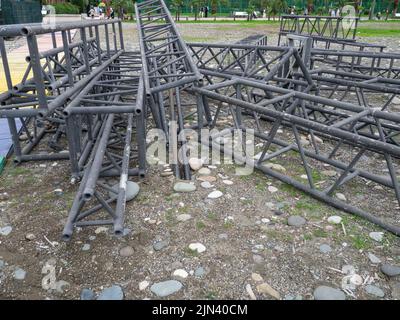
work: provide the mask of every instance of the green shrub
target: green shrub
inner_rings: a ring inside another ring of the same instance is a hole
[[[85,0],[71,0],[70,2],[78,7],[79,7],[80,11],[81,12],[85,12],[86,10],[87,1]]]
[[[59,3],[53,5],[57,14],[79,14],[80,12],[80,8],[77,6],[70,3]]]

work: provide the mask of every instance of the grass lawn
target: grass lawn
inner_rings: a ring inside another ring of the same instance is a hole
[[[357,36],[366,37],[400,37],[400,20],[391,20],[389,21],[360,21],[358,25]],[[280,21],[278,20],[253,20],[249,21],[243,20],[218,20],[214,21],[206,20],[196,20],[198,21],[190,20],[186,21],[184,17],[179,21],[175,23],[179,24],[197,24],[212,25],[216,24],[221,25],[226,25],[227,30],[238,27],[245,28],[254,28],[259,27],[263,25],[275,26],[278,32]],[[221,30],[225,27],[221,26]],[[135,22],[133,21],[127,21],[130,22]]]

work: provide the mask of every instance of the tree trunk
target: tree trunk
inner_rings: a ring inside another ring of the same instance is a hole
[[[359,13],[359,5],[360,1],[359,0],[355,0],[354,5],[355,11],[357,16]]]
[[[373,0],[371,3],[369,15],[369,20],[372,20],[373,18],[374,13],[376,4],[376,0]]]
[[[393,17],[395,17],[399,6],[399,0],[394,0],[393,13]]]

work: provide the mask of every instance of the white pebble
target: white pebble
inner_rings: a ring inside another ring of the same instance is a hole
[[[199,243],[192,243],[189,245],[189,249],[193,251],[198,251],[196,252],[201,253],[205,251],[206,249],[206,248],[203,244]]]

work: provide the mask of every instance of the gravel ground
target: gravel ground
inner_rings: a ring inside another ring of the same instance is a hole
[[[68,162],[24,164],[15,168],[8,164],[0,179],[0,299],[79,299],[83,289],[91,289],[95,297],[104,294],[104,288],[120,286],[126,299],[158,299],[155,283],[177,279],[182,287],[177,282],[161,283],[169,293],[165,299],[319,299],[324,294],[333,295],[332,291],[321,286],[340,288],[347,285],[346,299],[400,299],[400,276],[388,276],[400,263],[400,242],[398,238],[363,220],[333,209],[278,181],[256,172],[249,176],[236,176],[234,165],[223,164],[211,168],[210,176],[215,177],[214,187],[209,189],[201,188],[198,173],[193,181],[198,190],[188,193],[173,192],[174,177],[160,177],[163,165],[152,165],[145,179],[138,182],[141,188],[138,197],[127,204],[126,226],[130,231],[124,238],[116,239],[106,228],[88,228],[76,231],[70,243],[61,242],[59,238],[77,187],[70,184]],[[270,45],[276,41],[276,27],[270,25],[236,29],[234,24],[216,24],[202,25],[180,24],[179,29],[187,41],[234,42],[252,34],[268,33]],[[128,48],[137,49],[137,38],[134,24],[125,24],[125,38]],[[377,42],[388,45],[390,50],[398,48],[399,38],[367,38],[368,42]],[[374,195],[363,189],[365,203],[372,208],[376,207]],[[207,195],[214,190],[222,191],[222,196],[217,199],[209,199]],[[383,232],[383,237],[378,241],[371,239],[370,232]],[[199,252],[188,246],[195,243],[201,243]],[[118,287],[112,288],[111,294],[121,297]],[[342,222],[334,225],[335,219],[340,216]],[[223,180],[233,181],[231,185],[225,184]],[[55,283],[56,287],[49,287],[48,283]],[[53,191],[62,188],[62,194]],[[91,297],[91,291],[84,291]]]

